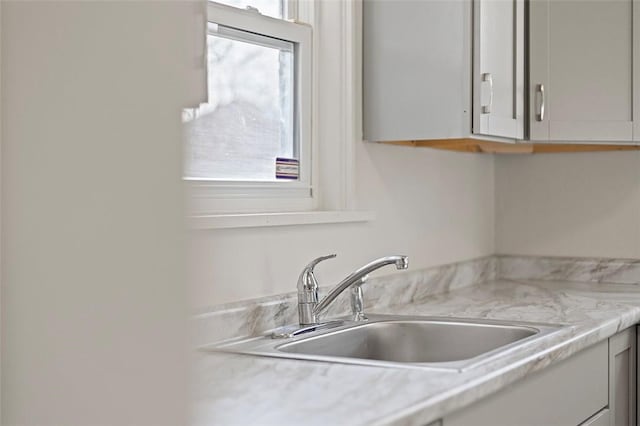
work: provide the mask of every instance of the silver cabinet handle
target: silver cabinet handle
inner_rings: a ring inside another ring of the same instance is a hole
[[[482,105],[481,108],[481,113],[486,114],[492,113],[491,112],[493,100],[493,81],[491,73],[482,73],[481,76],[481,81],[483,82],[487,82],[489,85],[489,93],[490,91],[489,100],[489,104],[487,105]]]
[[[545,94],[544,85],[542,84],[538,84],[536,88],[537,92],[540,93],[540,102],[538,112],[536,115],[536,120],[540,122],[544,121],[545,113]]]

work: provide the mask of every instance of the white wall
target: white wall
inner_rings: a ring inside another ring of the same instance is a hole
[[[353,151],[355,200],[347,200],[358,209],[374,211],[377,219],[366,223],[336,224],[196,231],[192,233],[189,260],[191,279],[190,305],[196,309],[227,302],[295,291],[298,275],[309,261],[323,254],[338,253],[338,258],[317,266],[317,275],[321,285],[335,284],[354,269],[375,258],[391,254],[406,254],[410,256],[410,268],[416,269],[494,254],[494,177],[493,158],[489,156],[385,145],[353,140]],[[342,186],[348,184],[337,171],[340,167],[326,167],[327,163],[339,164],[349,160],[336,142],[344,139],[344,119],[353,119],[356,129],[358,119],[342,108],[342,90],[358,90],[358,81],[348,85],[351,78],[358,79],[344,70],[342,60],[350,54],[343,50],[350,33],[343,33],[348,8],[358,4],[324,0],[316,10],[319,25],[324,34],[318,46],[319,105],[319,155],[326,166],[319,172],[324,208],[338,208]],[[390,267],[378,274],[387,274],[397,272]]]
[[[550,154],[527,156],[496,156],[496,252],[507,254],[640,258],[640,152],[611,152],[610,153]]]
[[[183,24],[192,23],[185,8],[169,2],[2,1],[2,9],[2,377],[2,425],[186,425],[184,344],[185,293],[183,273],[183,215],[181,187],[181,140],[180,109],[185,88],[184,70],[177,67],[186,43]]]
[[[190,305],[198,309],[221,303],[293,291],[301,268],[316,256],[336,252],[340,257],[317,267],[322,284],[329,285],[368,260],[392,253],[405,253],[411,256],[411,268],[422,268],[496,253],[542,255],[623,257],[640,257],[640,153],[629,152],[537,155],[533,156],[487,156],[372,144],[355,141],[355,207],[376,212],[376,220],[369,223],[197,231],[192,234],[189,269],[192,274]],[[342,161],[341,153],[333,142],[343,137],[339,130],[344,112],[340,110],[340,94],[345,78],[340,69],[344,39],[340,37],[341,14],[338,2],[321,2],[321,28],[332,35],[324,40],[320,50],[320,155],[325,160]],[[321,173],[321,184],[332,193],[338,193],[341,181]]]
[[[317,276],[323,286],[333,284],[357,267],[377,257],[392,254],[406,254],[410,256],[410,268],[415,269],[488,255],[494,253],[493,208],[493,157],[487,156],[393,146],[359,142],[356,151],[357,174],[356,187],[357,204],[359,208],[375,211],[376,219],[368,223],[300,226],[206,231],[193,233],[190,269],[194,274],[195,281],[190,305],[199,308],[231,301],[294,291],[298,275],[305,264],[316,256],[335,252],[339,257],[317,267]],[[394,273],[393,268],[380,273]]]

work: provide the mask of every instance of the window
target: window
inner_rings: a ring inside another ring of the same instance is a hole
[[[310,210],[313,206],[311,170],[311,30],[309,26],[278,19],[288,14],[283,0],[222,0],[225,5],[209,2],[207,30],[207,61],[208,101],[197,108],[185,109],[183,115],[186,138],[184,176],[193,188],[195,213],[210,213],[236,211]]]
[[[199,179],[276,181],[274,158],[297,158],[297,139],[294,133],[294,43],[208,23],[208,75],[209,101],[198,108],[185,111],[183,118],[190,143],[186,152],[185,177]]]

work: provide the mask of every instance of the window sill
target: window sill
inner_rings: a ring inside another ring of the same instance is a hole
[[[189,228],[193,230],[221,229],[267,227],[276,226],[288,226],[322,224],[361,222],[372,221],[375,217],[374,213],[370,211],[313,211],[311,212],[262,213],[256,214],[225,214],[194,216],[189,217],[188,222]]]

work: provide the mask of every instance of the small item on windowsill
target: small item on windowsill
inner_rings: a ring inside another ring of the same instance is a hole
[[[276,159],[276,179],[284,179],[295,180],[299,179],[299,160],[295,159],[278,157]]]

